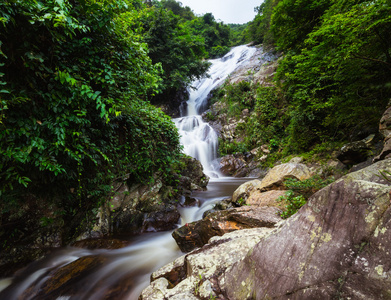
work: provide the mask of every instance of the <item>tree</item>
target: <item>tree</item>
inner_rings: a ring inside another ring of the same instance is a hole
[[[276,41],[276,44],[280,50],[285,51],[293,49],[299,49],[309,33],[318,25],[323,14],[331,5],[333,1],[325,0],[280,0],[277,5],[273,9],[273,13],[271,17],[271,30]]]
[[[189,28],[181,22],[180,17],[176,15],[171,11],[160,8],[152,7],[144,11],[140,19],[142,26],[143,41],[149,45],[149,55],[155,64],[160,63],[164,72],[163,77],[163,82],[160,86],[161,94],[154,98],[154,102],[158,99],[170,99],[180,90],[189,86],[191,82],[204,76],[209,66],[207,62],[202,60],[206,54],[204,46],[204,40],[200,36],[193,34]]]
[[[347,139],[360,137],[359,132],[367,133],[365,129],[376,125],[391,95],[391,72],[390,55],[391,9],[389,3],[384,0],[378,1],[338,1],[322,16],[320,25],[309,34],[299,54],[295,55],[287,55],[278,70],[279,78],[284,80],[283,86],[291,97],[290,113],[291,117],[291,123],[289,129],[293,148],[303,149],[316,142],[331,138]]]
[[[1,29],[0,33],[2,62],[0,100],[0,170],[0,191],[3,205],[10,205],[27,193],[34,194],[53,201],[58,197],[70,211],[82,202],[95,201],[109,192],[112,179],[126,175],[136,181],[149,181],[152,173],[167,168],[180,154],[179,137],[174,125],[163,113],[144,101],[147,96],[157,90],[160,82],[160,67],[153,64],[147,54],[148,50],[138,33],[139,29],[129,30],[129,23],[134,22],[143,5],[141,1],[121,0],[81,0],[77,1],[33,0],[25,1],[7,0],[0,3]],[[19,36],[23,36],[22,44]]]

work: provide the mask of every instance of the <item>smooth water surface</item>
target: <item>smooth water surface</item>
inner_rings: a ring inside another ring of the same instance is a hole
[[[89,299],[93,300],[104,299],[125,299],[136,300],[142,291],[149,283],[150,274],[159,268],[174,260],[182,254],[171,235],[171,232],[149,233],[128,240],[129,246],[116,250],[88,250],[70,247],[56,251],[42,260],[31,264],[14,278],[0,280],[0,299],[8,300],[25,299]],[[243,63],[255,52],[255,48],[240,46],[235,48],[223,58],[211,61],[210,77],[193,83],[199,89],[191,91],[189,100],[182,116],[174,121],[178,128],[181,135],[181,142],[186,153],[200,160],[206,173],[212,178],[206,191],[194,192],[191,196],[199,200],[200,206],[188,208],[180,208],[181,218],[180,225],[201,219],[204,212],[212,208],[215,203],[231,196],[235,189],[250,178],[241,179],[221,177],[215,162],[217,158],[218,136],[211,126],[203,121],[200,115],[207,105],[207,96],[212,89],[223,82],[232,71],[239,65]],[[61,277],[59,272],[60,268],[68,267],[77,260],[93,264],[88,270],[74,273],[70,279],[66,272]],[[60,286],[57,281],[66,282],[60,296],[54,293],[36,297],[37,293],[49,283],[53,286]],[[59,277],[52,277],[55,273]]]

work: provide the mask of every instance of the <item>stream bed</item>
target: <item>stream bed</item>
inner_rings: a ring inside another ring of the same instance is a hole
[[[70,247],[57,250],[40,261],[36,261],[17,273],[15,277],[0,280],[0,299],[9,300],[74,300],[89,299],[93,300],[106,299],[118,299],[136,300],[144,288],[149,285],[149,280],[151,273],[174,260],[183,254],[172,237],[172,231],[164,232],[146,233],[126,240],[126,247],[113,250],[92,250]],[[203,121],[201,117],[202,112],[207,108],[207,97],[212,89],[223,83],[226,79],[236,68],[244,63],[255,53],[256,49],[248,46],[239,46],[232,49],[224,58],[212,60],[208,77],[192,83],[198,89],[190,90],[190,99],[182,110],[181,117],[173,120],[178,128],[185,153],[199,160],[203,164],[204,172],[211,177],[206,191],[196,191],[190,196],[198,200],[199,205],[195,207],[180,208],[181,218],[179,226],[201,219],[204,212],[212,208],[217,202],[232,196],[235,189],[251,178],[232,178],[222,177],[219,171],[219,166],[217,154],[218,136],[211,126]]]

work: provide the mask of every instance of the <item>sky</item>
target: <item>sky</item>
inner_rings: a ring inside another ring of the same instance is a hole
[[[222,21],[226,24],[230,23],[239,24],[243,24],[248,22],[254,19],[255,15],[254,8],[260,5],[264,1],[260,0],[177,0],[177,2],[181,2],[184,6],[188,6],[192,9],[194,13],[201,15],[208,13],[212,13],[217,21]]]

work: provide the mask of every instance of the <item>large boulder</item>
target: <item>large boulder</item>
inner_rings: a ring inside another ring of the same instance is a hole
[[[257,179],[249,181],[248,181],[239,186],[234,192],[232,198],[232,202],[237,203],[244,201],[246,201],[251,193],[252,192],[261,184],[261,181]]]
[[[175,230],[172,235],[183,252],[188,252],[196,248],[201,247],[206,244],[211,237],[216,236],[221,236],[226,233],[242,229],[261,227],[274,227],[275,224],[281,220],[281,219],[278,215],[279,210],[275,208],[262,208],[246,206],[242,207],[236,208],[211,213],[201,220],[190,223]]]
[[[337,156],[338,160],[340,160],[343,164],[348,165],[353,165],[361,163],[365,161],[370,156],[371,156],[374,150],[373,143],[376,135],[372,134],[365,139],[346,144],[340,150]]]
[[[287,163],[276,166],[267,172],[266,176],[261,180],[257,179],[247,182],[238,187],[235,191],[232,198],[232,202],[236,203],[253,205],[249,202],[245,202],[248,198],[252,197],[251,203],[255,202],[255,198],[259,198],[261,193],[272,190],[284,190],[285,188],[283,184],[284,180],[288,178],[295,178],[299,180],[302,180],[310,178],[313,175],[310,169],[305,165],[301,163]],[[266,195],[270,197],[270,194]],[[282,194],[280,192],[279,196]]]
[[[243,155],[227,155],[223,157],[222,157],[220,161],[220,170],[223,175],[228,176],[234,176],[238,173],[242,173],[243,170],[246,166],[246,162],[244,159]],[[247,171],[249,170],[245,170],[245,174]],[[236,176],[239,177],[244,177],[242,176]]]
[[[272,190],[264,192],[260,192],[259,190],[254,190],[256,191],[252,192],[246,201],[246,204],[251,206],[264,207],[276,207],[282,210],[284,210],[286,206],[285,202],[280,201],[280,198],[286,194],[286,191],[282,190]]]
[[[279,229],[263,239],[247,254],[245,258],[226,271],[219,279],[219,284],[225,297],[229,299],[385,299],[390,299],[391,291],[391,258],[390,254],[391,242],[391,218],[390,199],[391,181],[380,174],[387,175],[391,170],[391,160],[387,159],[377,163],[357,172],[351,173],[313,195],[305,206]]]
[[[295,178],[299,180],[302,180],[310,178],[313,175],[309,168],[305,165],[300,163],[288,163],[284,164],[278,165],[271,169],[267,174],[262,180],[260,184],[257,188],[261,191],[284,189],[283,183],[285,179],[290,178]]]
[[[102,206],[98,212],[95,224],[90,231],[85,232],[77,238],[79,240],[103,237],[111,234],[118,235],[136,234],[144,232],[172,230],[176,228],[180,218],[180,214],[177,208],[177,204],[182,195],[189,196],[192,190],[204,190],[208,183],[209,177],[203,173],[203,167],[199,161],[190,157],[184,157],[182,160],[182,165],[181,175],[178,179],[179,184],[176,188],[165,185],[161,178],[157,174],[151,184],[130,184],[126,182],[119,182],[114,184],[115,193],[111,201]]]
[[[151,275],[151,285],[144,289],[139,299],[144,300],[153,300],[176,299],[180,300],[187,299],[216,299],[219,288],[217,284],[217,277],[234,263],[242,259],[251,248],[265,236],[273,230],[269,228],[255,228],[253,229],[245,229],[225,234],[221,237],[214,237],[210,239],[208,244],[181,257],[169,264],[158,270]]]

